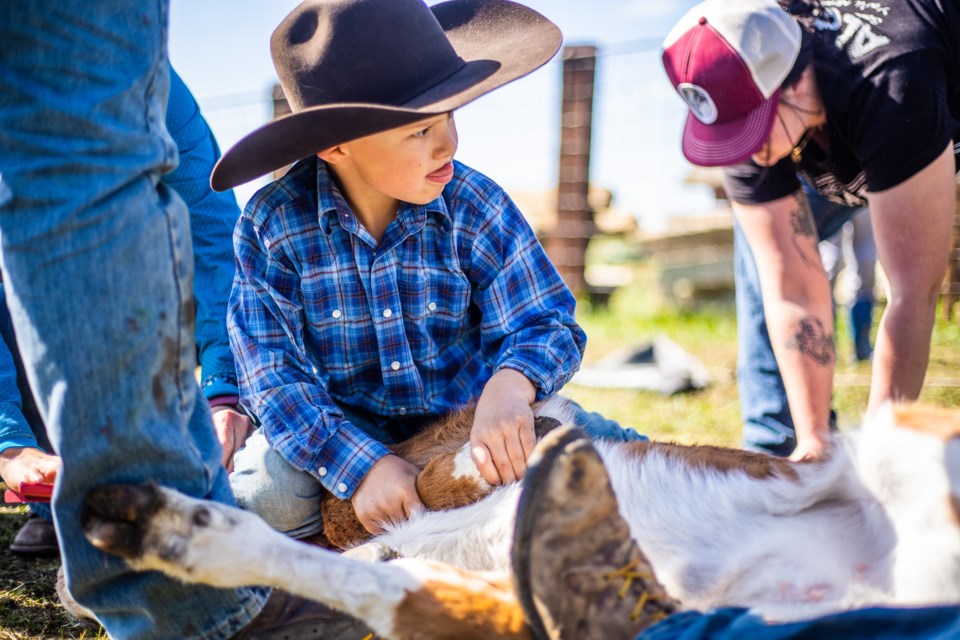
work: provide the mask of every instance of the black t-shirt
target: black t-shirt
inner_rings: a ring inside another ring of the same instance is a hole
[[[955,0],[821,0],[825,11],[816,24],[815,72],[827,115],[827,126],[806,146],[799,167],[788,157],[766,169],[750,161],[724,170],[724,185],[730,198],[740,203],[759,204],[786,196],[798,189],[797,171],[802,172],[820,193],[837,202],[861,206],[866,204],[864,193],[882,191],[905,181],[936,159],[950,141],[954,140],[954,152],[960,160],[960,31],[960,4]]]

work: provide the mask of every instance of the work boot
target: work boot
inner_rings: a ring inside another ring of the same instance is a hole
[[[512,558],[518,596],[533,635],[536,639],[604,640],[633,638],[641,630],[675,612],[679,606],[657,581],[649,563],[631,536],[626,521],[622,518],[604,465],[587,437],[572,428],[562,428],[551,433],[539,443],[523,481],[523,491],[518,510]]]
[[[274,588],[260,613],[236,634],[232,636],[232,640],[364,640],[373,637],[373,632],[358,620],[320,603],[295,595],[283,590]]]
[[[20,555],[39,557],[54,557],[59,555],[58,541],[56,532],[53,522],[32,512],[23,526],[17,533],[9,548],[11,552]]]

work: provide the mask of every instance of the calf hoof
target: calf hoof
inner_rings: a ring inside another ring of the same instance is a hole
[[[82,526],[88,541],[97,548],[103,551],[129,559],[141,557],[146,524],[150,519],[164,504],[163,496],[154,484],[132,485],[116,485],[99,486],[88,493],[85,508],[82,514]]]

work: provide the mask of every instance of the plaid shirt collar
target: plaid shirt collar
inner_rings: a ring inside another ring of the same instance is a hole
[[[334,219],[349,233],[362,237],[369,235],[360,224],[337,185],[334,177],[326,162],[318,159],[316,163],[316,191],[318,195],[318,217],[321,227],[326,233],[330,234],[330,225]],[[452,229],[453,223],[444,199],[441,195],[425,205],[418,205],[401,201],[396,217],[404,236],[418,232],[424,225],[428,215],[435,215],[444,229],[448,231]],[[368,238],[368,243],[372,242],[372,238]]]

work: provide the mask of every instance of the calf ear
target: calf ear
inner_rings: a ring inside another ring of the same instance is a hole
[[[534,424],[535,433],[538,440],[557,427],[561,426],[561,422],[553,417],[547,416],[536,416]]]

